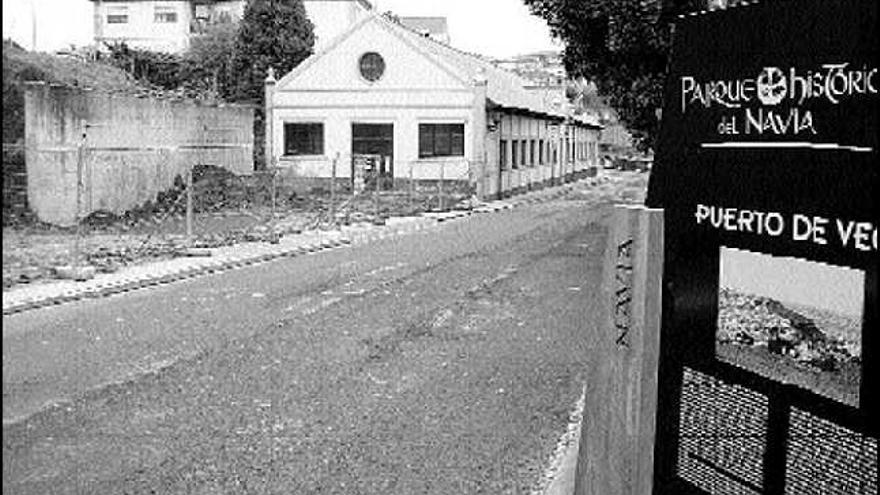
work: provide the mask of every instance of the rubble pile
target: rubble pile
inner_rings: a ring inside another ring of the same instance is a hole
[[[719,295],[719,311],[717,341],[723,344],[732,344],[751,347],[764,347],[771,353],[792,357],[797,364],[827,371],[834,371],[840,368],[841,364],[861,361],[861,348],[858,336],[844,337],[833,337],[818,327],[813,320],[791,309],[781,302],[768,297],[753,295],[727,288],[721,288]]]

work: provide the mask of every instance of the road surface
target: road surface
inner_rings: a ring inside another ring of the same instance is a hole
[[[439,229],[253,266],[99,300],[88,300],[9,316],[3,318],[3,494],[77,493],[247,493],[400,494],[529,493],[541,486],[543,473],[582,389],[600,330],[596,315],[611,195],[592,193],[587,186],[570,197],[452,222]]]

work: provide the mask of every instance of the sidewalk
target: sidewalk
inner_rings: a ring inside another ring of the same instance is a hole
[[[124,267],[113,273],[99,274],[87,281],[80,282],[69,280],[46,282],[14,287],[2,292],[3,316],[39,308],[89,298],[99,298],[147,287],[166,284],[185,279],[281,258],[368,242],[394,235],[400,235],[434,227],[441,223],[475,214],[488,213],[557,198],[585,182],[594,180],[584,179],[561,186],[529,193],[505,200],[488,202],[469,210],[428,213],[413,217],[390,217],[383,226],[368,224],[356,224],[333,231],[312,231],[282,237],[278,243],[250,242],[206,250],[211,256],[197,257],[183,257]]]

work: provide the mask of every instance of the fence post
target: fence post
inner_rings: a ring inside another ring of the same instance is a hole
[[[82,240],[82,210],[83,190],[84,186],[83,181],[83,173],[84,149],[87,136],[87,125],[84,119],[80,121],[81,138],[77,146],[77,162],[76,169],[77,179],[75,223],[76,221],[76,232],[74,246],[74,256],[73,265],[74,271],[78,271],[82,264],[81,254],[82,248],[81,244]]]
[[[440,179],[438,182],[438,202],[439,210],[442,211],[444,210],[444,202],[443,193],[444,195],[443,187],[443,183],[445,179],[445,163],[441,161],[440,166]]]
[[[277,160],[273,158],[271,172],[272,175],[271,180],[271,209],[270,232],[270,243],[275,244],[279,243],[279,234],[277,231],[277,177],[278,171]]]
[[[414,191],[415,187],[414,178],[413,165],[411,161],[409,164],[409,201],[410,207],[415,210],[414,199]]]
[[[336,224],[335,194],[335,184],[337,171],[337,167],[338,161],[341,153],[337,152],[332,160],[331,169],[330,197],[330,221],[335,228]]]
[[[374,201],[374,223],[378,224],[380,220],[379,217],[379,190],[381,177],[380,168],[380,164],[376,163],[374,166],[375,176]],[[378,160],[383,160],[380,156]]]
[[[188,249],[192,247],[193,225],[193,168],[192,164],[187,164],[186,183],[186,207],[185,222],[186,228],[185,247]]]

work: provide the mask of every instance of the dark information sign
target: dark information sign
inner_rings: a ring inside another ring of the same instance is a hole
[[[877,494],[877,341],[878,179],[877,130],[878,104],[877,0],[786,0],[750,4],[724,10],[682,16],[676,23],[672,62],[665,94],[661,135],[648,192],[647,206],[665,209],[664,315],[661,339],[655,493],[762,494]]]

